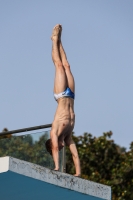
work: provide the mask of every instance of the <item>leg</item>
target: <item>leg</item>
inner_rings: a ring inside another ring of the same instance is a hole
[[[54,89],[54,93],[58,93],[62,92],[66,89],[67,85],[67,79],[64,67],[63,66],[60,56],[59,47],[59,39],[61,32],[61,27],[60,25],[56,25],[53,30],[53,33],[51,38],[52,40],[52,59],[54,63],[56,71],[55,72],[55,76]]]
[[[71,137],[72,136],[70,136],[66,138],[65,141],[66,145],[70,147],[69,148],[71,152],[73,160],[75,166],[76,174],[73,176],[80,176],[81,175],[80,162],[77,149],[75,144]]]
[[[64,67],[67,78],[67,82],[68,86],[72,91],[73,92],[75,92],[75,85],[74,78],[70,69],[70,66],[68,62],[67,57],[62,44],[61,39],[59,41],[59,46],[60,56],[62,61],[63,67]]]
[[[61,33],[60,36],[59,45],[60,57],[62,61],[63,67],[64,67],[67,78],[67,83],[69,88],[74,92],[75,92],[75,85],[74,78],[71,72],[69,63],[68,62],[67,57],[62,44],[61,39]],[[73,160],[75,167],[76,172],[75,176],[79,176],[81,175],[80,162],[76,146],[73,140],[72,139],[71,134],[67,134],[69,135],[65,138],[65,142],[68,147],[69,145],[69,148],[71,152]]]
[[[56,25],[53,30],[52,37],[51,36],[52,42],[52,57],[55,67],[55,76],[54,89],[54,93],[58,93],[62,92],[66,89],[67,85],[67,79],[64,67],[63,66],[60,56],[59,49],[59,39],[61,31],[61,26],[60,25]],[[53,122],[52,127],[50,134],[52,146],[52,154],[55,165],[55,170],[58,170],[59,168],[59,152],[58,135],[58,126],[57,122]]]

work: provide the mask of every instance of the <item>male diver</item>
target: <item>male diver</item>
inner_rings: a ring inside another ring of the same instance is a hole
[[[70,69],[70,66],[67,60],[67,58],[64,50],[62,44],[61,39],[62,27],[59,23],[53,28],[52,37],[51,35],[52,45],[52,59],[55,66],[55,70],[54,91],[54,97],[58,104],[51,130],[50,134],[50,138],[46,143],[46,147],[48,151],[53,157],[55,168],[54,170],[59,170],[59,152],[64,146],[64,141],[66,146],[68,146],[71,152],[76,172],[74,176],[81,176],[80,162],[76,146],[73,140],[72,139],[72,133],[74,126],[75,120],[74,107],[75,89],[75,85],[74,78]]]

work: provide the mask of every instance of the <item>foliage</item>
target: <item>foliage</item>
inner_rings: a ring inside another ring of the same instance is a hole
[[[47,152],[45,147],[45,143],[48,138],[48,136],[49,135],[45,134],[38,140],[40,141],[34,142],[32,135],[27,135],[16,137],[15,136],[8,138],[4,139],[0,139],[0,157],[6,156],[10,156],[16,158],[38,164],[42,166],[53,168],[53,162],[52,158]]]
[[[110,139],[109,139],[113,133],[110,131],[111,132],[104,133],[103,136],[97,138],[88,133],[84,133],[84,134],[85,135],[76,137],[77,136],[73,135],[73,140],[74,140],[78,150],[81,164],[82,175],[82,179],[83,178],[104,184],[108,185],[112,187],[113,196],[112,199],[115,200],[133,200],[133,143],[131,143],[130,150],[131,151],[126,152],[126,149],[121,147],[114,143],[114,141]],[[67,173],[73,174],[74,172],[74,167],[72,163],[72,158],[70,153],[68,149],[66,150],[67,156]]]
[[[112,186],[112,200],[133,200],[133,142],[131,143],[129,152],[125,150],[127,149],[119,147],[112,139],[111,141],[112,131],[103,134],[103,136],[97,138],[88,133],[85,133],[81,136],[75,136],[73,133],[73,140],[74,140],[78,150],[81,163],[82,178],[90,180],[107,185]],[[10,156],[44,166],[49,168],[53,168],[53,161],[51,156],[47,152],[45,148],[45,143],[48,138],[48,134],[45,134],[36,142],[33,140],[32,135],[28,135],[16,137],[15,136],[11,137],[11,135],[6,136],[6,138],[2,136],[0,140],[0,157],[5,156]],[[66,165],[67,173],[74,174],[74,167],[70,151],[66,148],[67,161]]]
[[[0,139],[6,138],[10,138],[11,136],[11,134],[7,134],[9,135],[0,135]],[[3,132],[7,132],[8,130],[9,129],[5,128],[1,131]]]

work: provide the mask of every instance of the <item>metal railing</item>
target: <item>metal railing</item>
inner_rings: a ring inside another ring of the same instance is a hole
[[[43,125],[31,127],[19,129],[15,130],[7,131],[0,132],[0,139],[8,139],[8,140],[12,137],[7,137],[10,136],[17,136],[18,133],[24,133],[23,135],[23,139],[24,137],[28,131],[33,131],[42,129],[51,128],[52,126],[52,124],[45,124],[47,125]],[[66,170],[66,166],[65,151],[65,146],[62,150],[61,156],[60,169],[61,172],[65,172]],[[32,135],[35,134],[33,135],[37,134],[36,135],[39,133],[32,133],[34,134],[29,133]]]
[[[43,125],[31,127],[20,129],[10,131],[0,132],[0,136],[12,135],[13,134],[17,133],[30,131],[42,129],[49,128],[53,127],[52,126],[52,124],[45,124],[47,125]]]

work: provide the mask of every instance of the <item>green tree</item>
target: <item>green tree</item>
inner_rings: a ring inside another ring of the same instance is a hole
[[[32,163],[39,164],[39,165],[51,168],[53,168],[53,161],[52,157],[48,154],[45,147],[45,143],[48,138],[48,136],[49,135],[45,134],[38,140],[40,141],[34,142],[34,141],[31,135],[26,135],[17,137],[15,136],[7,138],[4,138],[0,139],[0,157],[9,156],[23,160],[28,161]]]
[[[112,131],[105,133],[104,132],[103,136],[97,138],[88,133],[84,133],[83,136],[78,136],[72,135],[78,150],[81,163],[82,178],[83,178],[104,184],[108,185],[112,187],[113,195],[113,200],[133,200],[133,143],[131,144],[130,151],[126,152],[126,149],[121,147],[114,143],[114,141],[110,139],[112,135]],[[66,170],[67,168],[67,173],[73,174],[74,172],[74,167],[72,163],[72,158],[70,153],[68,149],[66,150],[67,158],[67,163]]]
[[[90,180],[111,186],[113,195],[112,200],[133,200],[133,141],[130,146],[130,150],[128,151],[124,148],[122,148],[118,145],[112,140],[111,141],[112,132],[110,131],[97,138],[88,133],[84,133],[84,134],[80,136],[75,136],[73,133],[73,139],[75,142],[78,150],[81,163],[82,178]],[[53,168],[53,161],[51,156],[47,152],[45,148],[45,143],[48,138],[48,134],[44,134],[37,142],[34,141],[31,135],[20,136],[18,137],[8,135],[7,138],[0,139],[0,156],[11,156],[23,160],[27,161],[47,167]],[[67,173],[74,174],[74,166],[72,161],[72,157],[68,148],[66,148],[67,164],[66,162]]]

